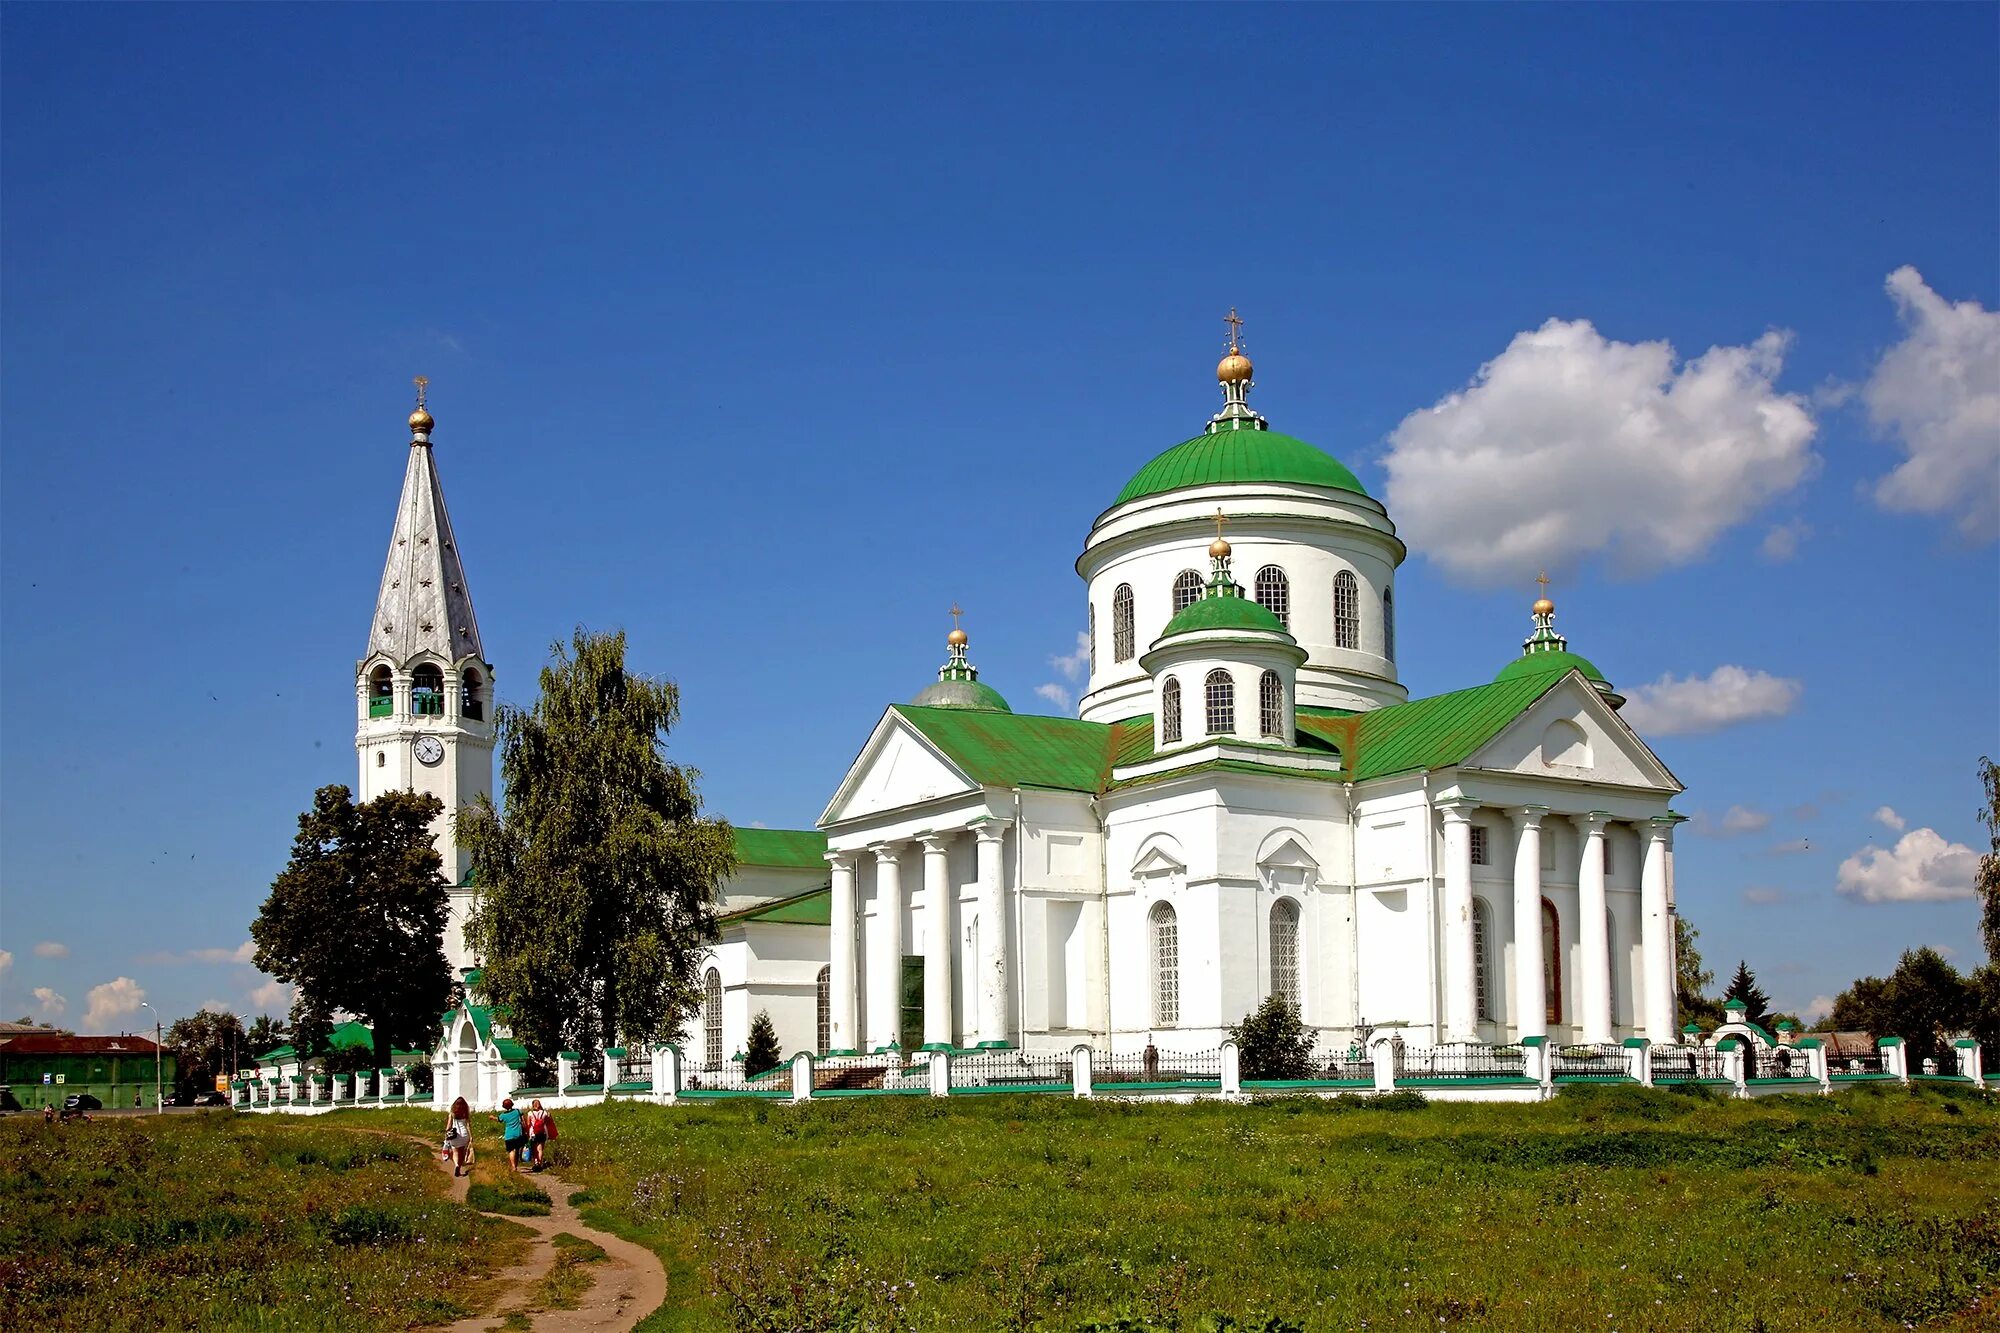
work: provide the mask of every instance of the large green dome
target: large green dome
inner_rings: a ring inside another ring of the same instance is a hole
[[[1252,599],[1240,596],[1211,596],[1196,600],[1173,617],[1161,634],[1161,639],[1188,632],[1226,630],[1248,630],[1288,635],[1284,625],[1274,613]]]
[[[1349,469],[1321,449],[1295,437],[1267,429],[1242,428],[1206,432],[1169,449],[1146,464],[1121,490],[1114,505],[1182,488],[1219,484],[1273,482],[1309,485],[1367,495],[1364,487]]]
[[[1496,676],[1496,681],[1504,681],[1551,673],[1558,673],[1574,668],[1594,683],[1609,686],[1608,680],[1594,664],[1580,655],[1563,650],[1529,652],[1509,662]]]

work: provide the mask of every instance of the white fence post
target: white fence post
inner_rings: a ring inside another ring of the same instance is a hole
[[[1225,1039],[1220,1046],[1220,1094],[1227,1099],[1236,1099],[1242,1097],[1242,1085],[1240,1069],[1240,1049],[1235,1039]]]
[[[1976,1039],[1968,1037],[1955,1040],[1953,1044],[1957,1063],[1957,1072],[1968,1079],[1976,1086],[1983,1086],[1983,1076],[1981,1052]]]
[[[1395,1091],[1396,1080],[1401,1071],[1403,1045],[1400,1035],[1393,1033],[1383,1033],[1370,1038],[1369,1047],[1376,1093],[1387,1093]]]
[[[1652,1087],[1650,1040],[1637,1036],[1624,1039],[1623,1044],[1627,1061],[1628,1076],[1641,1086]]]
[[[1808,1037],[1798,1041],[1797,1049],[1805,1053],[1809,1073],[1816,1081],[1822,1094],[1831,1094],[1829,1063],[1824,1045],[1818,1038]]]
[[[804,1051],[794,1054],[791,1063],[792,1089],[791,1101],[795,1103],[811,1100],[813,1088],[813,1055]]]
[[[665,1104],[672,1105],[677,1103],[683,1086],[683,1057],[677,1045],[666,1043],[657,1047],[655,1053],[655,1096],[664,1094]]]
[[[1524,1075],[1540,1086],[1542,1099],[1550,1096],[1553,1084],[1553,1063],[1545,1035],[1530,1034],[1519,1039],[1524,1052]]]
[[[1890,1036],[1878,1038],[1877,1045],[1883,1060],[1884,1071],[1894,1075],[1906,1085],[1909,1081],[1909,1074],[1906,1045],[1901,1037]]]
[[[950,1088],[949,1051],[938,1049],[930,1052],[926,1070],[929,1093],[932,1097],[948,1097]]]
[[[1744,1098],[1748,1097],[1745,1070],[1744,1047],[1741,1039],[1732,1036],[1723,1039],[1716,1047],[1722,1057],[1724,1073],[1733,1085],[1733,1097]]]
[[[571,1085],[575,1082],[576,1066],[579,1057],[578,1053],[569,1051],[560,1051],[556,1058],[557,1087],[559,1096],[566,1096]]]
[[[1074,1098],[1087,1099],[1093,1097],[1093,1080],[1092,1049],[1087,1045],[1080,1044],[1072,1047],[1072,1086]]]

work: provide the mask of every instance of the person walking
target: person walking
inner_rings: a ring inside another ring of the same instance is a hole
[[[527,1121],[533,1170],[539,1171],[546,1166],[545,1145],[555,1137],[553,1115],[545,1109],[540,1099],[536,1098],[532,1102]]]
[[[460,1097],[453,1102],[448,1113],[443,1146],[454,1162],[454,1177],[464,1174],[469,1170],[469,1107],[464,1098]]]
[[[510,1097],[504,1099],[496,1117],[502,1132],[510,1162],[517,1171],[527,1162],[528,1139],[523,1120],[523,1113]]]

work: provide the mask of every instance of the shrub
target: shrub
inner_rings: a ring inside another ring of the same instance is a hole
[[[745,1059],[745,1077],[755,1077],[778,1066],[782,1059],[775,1027],[767,1010],[760,1010],[751,1022]]]
[[[1239,1047],[1241,1077],[1246,1079],[1261,1080],[1303,1079],[1310,1076],[1316,1035],[1304,1025],[1297,1007],[1281,996],[1272,995],[1229,1032]]]

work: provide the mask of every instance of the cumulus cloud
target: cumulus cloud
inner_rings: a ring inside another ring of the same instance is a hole
[[[1785,901],[1786,895],[1783,889],[1770,886],[1751,886],[1744,889],[1742,893],[1743,902],[1752,905],[1776,905]]]
[[[133,978],[121,976],[112,981],[92,987],[87,994],[87,1007],[81,1023],[87,1029],[108,1028],[117,1020],[137,1012],[148,993]]]
[[[220,1014],[227,1014],[233,1012],[224,1001],[217,999],[208,999],[203,1001],[199,1007],[198,1011]]]
[[[1816,996],[1800,1008],[1799,1016],[1806,1024],[1811,1025],[1830,1015],[1835,1001],[1833,996],[1822,994]]]
[[[1751,807],[1739,804],[1730,806],[1719,818],[1699,810],[1689,821],[1689,831],[1708,836],[1728,837],[1764,831],[1771,824],[1770,813]]]
[[[64,959],[69,957],[70,951],[67,945],[56,941],[42,941],[35,945],[33,951],[37,957],[48,959]]]
[[[231,963],[250,964],[254,958],[255,944],[247,940],[237,946],[227,948],[219,947],[200,948],[178,952],[163,951],[142,955],[138,961],[150,965],[172,965],[196,963]]]
[[[1865,847],[1843,861],[1838,869],[1836,887],[1840,894],[1865,903],[1948,901],[1973,897],[1978,854],[1966,845],[1950,842],[1927,826],[1906,832],[1892,848]]]
[[[270,979],[248,992],[250,1011],[258,1013],[281,1013],[289,1011],[293,997],[293,989],[289,984]]]
[[[1783,716],[1792,711],[1803,689],[1800,681],[1730,664],[1716,667],[1707,677],[1691,676],[1679,679],[1669,672],[1658,681],[1634,687],[1622,712],[1627,723],[1640,733],[1660,736],[1709,732],[1756,719]]]
[[[1811,526],[1801,519],[1795,519],[1770,528],[1760,544],[1759,553],[1764,559],[1772,563],[1786,563],[1796,558],[1801,544],[1811,533]]]
[[[0,975],[4,975],[11,969],[13,958],[12,951],[0,950]]]
[[[1388,502],[1404,538],[1464,582],[1494,586],[1541,567],[1564,567],[1603,554],[1621,574],[1639,575],[1692,561],[1705,553],[1720,535],[1805,478],[1816,462],[1810,446],[1817,428],[1804,399],[1775,389],[1790,335],[1771,331],[1749,346],[1716,347],[1682,364],[1668,342],[1624,343],[1603,337],[1588,320],[1553,320],[1519,335],[1463,389],[1405,418],[1388,437]]]
[[[1034,693],[1039,697],[1048,701],[1060,710],[1067,710],[1072,707],[1072,696],[1067,688],[1057,683],[1049,682],[1035,686]]]
[[[1782,856],[1803,854],[1811,851],[1809,839],[1801,838],[1776,843],[1767,849],[1767,854],[1775,856]]]
[[[1894,831],[1901,832],[1907,829],[1907,820],[1901,816],[1891,807],[1884,805],[1873,812],[1871,818]]]
[[[1089,638],[1087,632],[1078,632],[1071,653],[1051,655],[1047,661],[1063,679],[1073,684],[1082,681],[1087,673],[1090,653]],[[1051,681],[1035,686],[1035,694],[1065,712],[1073,706],[1074,692],[1058,682]]]
[[[67,999],[49,987],[34,987],[33,995],[37,1003],[38,1012],[45,1018],[58,1018],[66,1012]]]
[[[1876,428],[1896,440],[1908,457],[1872,488],[1878,505],[1895,512],[1950,515],[1966,539],[1981,542],[2000,537],[2000,311],[1988,311],[1975,301],[1948,302],[1929,287],[1916,269],[1906,265],[1889,274],[1885,284],[1905,329],[1905,337],[1886,352],[1862,389],[1862,399]]]

